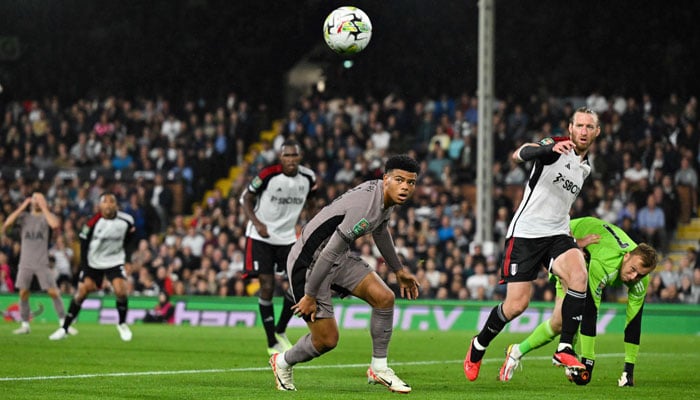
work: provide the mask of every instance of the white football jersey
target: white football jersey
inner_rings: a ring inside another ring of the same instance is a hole
[[[118,210],[116,217],[111,219],[107,219],[98,214],[91,218],[80,233],[80,238],[87,243],[87,255],[82,255],[86,260],[88,266],[95,269],[106,269],[125,265],[126,259],[126,255],[125,246],[132,236],[132,229],[134,225],[133,217],[129,214]]]
[[[274,245],[287,245],[296,242],[296,224],[308,196],[315,183],[316,177],[312,170],[301,165],[296,176],[286,176],[282,171],[282,166],[278,164],[264,168],[251,182],[246,190],[257,195],[257,201],[255,209],[255,214],[259,220],[267,226],[269,237],[263,238],[257,231],[254,225],[249,220],[246,231],[247,237]]]
[[[590,164],[572,151],[567,154],[554,153],[545,157],[535,159],[530,176],[526,184],[523,197],[508,229],[507,237],[535,238],[551,236],[561,234],[569,235],[570,209],[580,192],[585,180],[590,173]]]

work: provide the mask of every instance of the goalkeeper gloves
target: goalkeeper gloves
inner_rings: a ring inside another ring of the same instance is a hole
[[[618,382],[618,387],[630,386],[634,386],[633,372],[634,370],[634,364],[626,362],[623,372]]]

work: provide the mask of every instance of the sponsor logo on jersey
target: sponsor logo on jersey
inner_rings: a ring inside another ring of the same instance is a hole
[[[543,146],[549,145],[555,143],[555,140],[552,138],[550,136],[539,141],[539,144]]]
[[[560,185],[564,190],[570,192],[576,196],[579,194],[581,188],[572,181],[567,178],[561,173],[557,173],[557,175],[554,179],[552,183]]]
[[[276,203],[280,205],[300,205],[304,203],[304,199],[303,198],[288,196],[290,197],[279,197],[273,196],[272,195],[271,200],[272,203]]]
[[[44,240],[44,235],[42,231],[26,231],[24,234],[23,239],[32,240]]]

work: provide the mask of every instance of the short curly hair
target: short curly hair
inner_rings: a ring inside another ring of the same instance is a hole
[[[398,169],[418,174],[420,171],[420,164],[416,160],[409,156],[404,154],[396,155],[391,157],[386,161],[385,166],[385,174],[395,169]]]

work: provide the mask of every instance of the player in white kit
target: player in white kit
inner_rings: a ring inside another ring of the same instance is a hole
[[[587,272],[584,257],[569,231],[569,211],[590,171],[586,155],[590,146],[600,132],[599,118],[595,112],[585,108],[579,108],[574,113],[568,126],[569,138],[547,138],[537,143],[526,143],[513,153],[513,159],[518,162],[533,161],[533,167],[526,185],[523,197],[507,231],[505,249],[501,269],[501,281],[507,284],[506,299],[493,309],[481,331],[471,340],[464,363],[464,372],[469,381],[477,380],[482,359],[489,344],[498,335],[508,322],[517,317],[528,307],[532,291],[532,283],[543,266],[558,277],[567,290],[562,305],[562,326],[560,343],[552,359],[555,365],[564,366],[571,372],[586,370],[572,349],[572,342],[579,327],[586,300]]]
[[[71,324],[79,314],[83,302],[90,292],[96,291],[100,288],[105,277],[110,281],[116,298],[116,306],[119,320],[117,325],[117,329],[123,341],[131,341],[132,333],[126,322],[126,318],[128,307],[128,287],[125,266],[129,252],[124,248],[131,247],[134,230],[134,224],[133,217],[129,214],[119,211],[116,196],[112,193],[103,193],[99,199],[99,212],[90,219],[80,232],[81,246],[81,268],[78,288],[71,301],[67,315],[62,326],[48,338],[52,340],[58,340],[66,338]]]
[[[280,153],[280,162],[262,169],[251,181],[241,197],[240,202],[249,221],[246,229],[245,278],[258,278],[260,283],[259,298],[259,311],[266,335],[268,355],[284,351],[293,346],[285,333],[289,321],[293,314],[291,308],[295,304],[285,295],[279,321],[275,324],[273,300],[275,285],[275,268],[286,276],[286,262],[288,253],[296,239],[296,224],[305,206],[311,211],[313,201],[308,198],[315,189],[316,179],[315,172],[299,164],[302,158],[300,145],[296,141],[288,140],[282,145]]]

